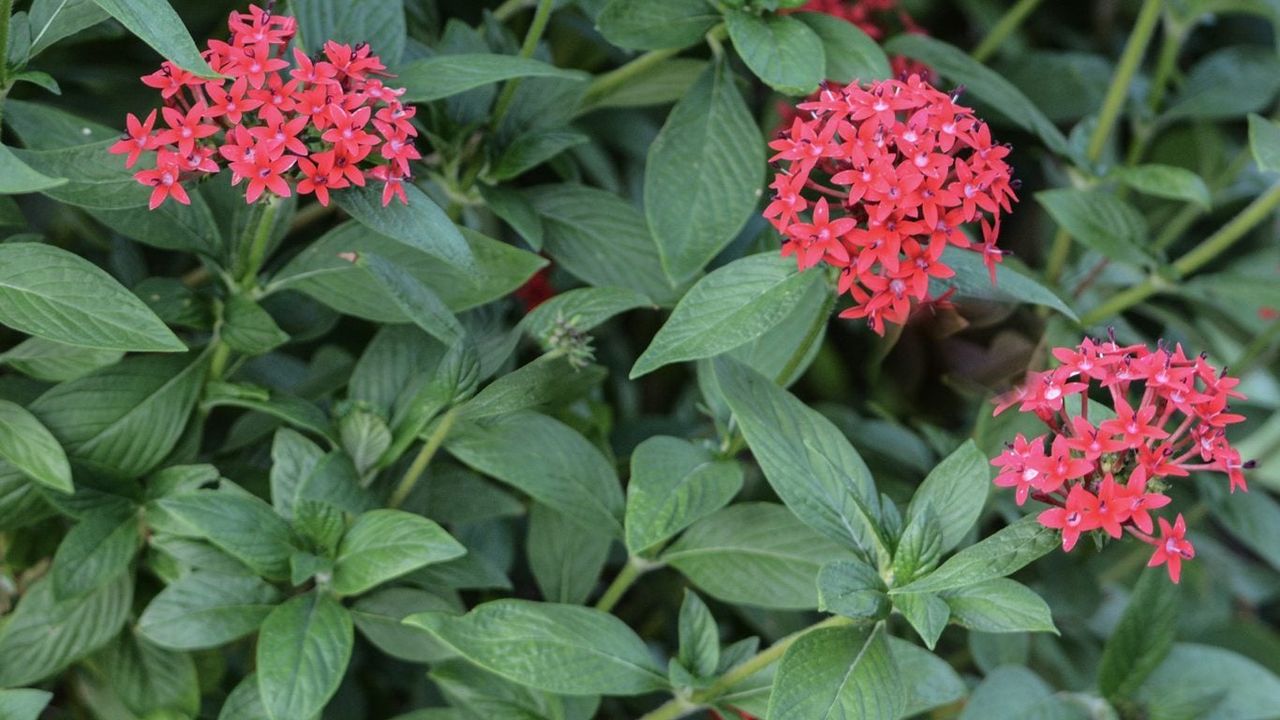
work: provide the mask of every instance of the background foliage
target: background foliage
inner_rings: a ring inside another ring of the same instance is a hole
[[[1280,426],[1277,387],[1280,129],[1270,117],[1280,88],[1276,3],[1265,0],[904,1],[925,34],[905,33],[893,12],[881,43],[833,15],[779,13],[778,0],[589,0],[492,4],[446,0],[291,0],[276,9],[297,15],[302,37],[372,43],[417,107],[423,156],[406,206],[379,207],[375,196],[346,191],[330,209],[291,198],[265,219],[223,176],[202,184],[190,205],[146,210],[147,193],[109,153],[126,113],[148,111],[155,95],[137,81],[164,57],[197,71],[204,37],[222,38],[232,3],[189,0],[1,0],[0,74],[0,689],[0,718],[466,720],[708,717],[711,710],[780,719],[850,717],[1253,719],[1280,718]],[[1010,143],[1022,198],[1000,236],[1008,257],[993,288],[978,257],[950,256],[954,307],[930,307],[884,338],[833,316],[832,279],[817,269],[798,273],[759,214],[766,199],[766,146],[784,108],[823,82],[883,79],[899,56],[923,63]],[[1060,540],[990,487],[989,461],[1026,419],[990,416],[989,397],[1047,362],[1046,350],[1110,328],[1126,342],[1176,341],[1229,367],[1248,396],[1232,440],[1257,464],[1247,496],[1197,481],[1175,490],[1199,549],[1178,587],[1142,567],[1149,551],[1136,543],[1050,554]],[[262,265],[252,255],[255,235],[270,249]]]

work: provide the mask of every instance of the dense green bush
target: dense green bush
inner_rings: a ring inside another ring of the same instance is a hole
[[[1279,4],[1265,0],[506,0],[290,0],[258,6],[200,0],[0,0],[0,719],[430,720],[1068,718],[1264,720],[1280,717],[1280,447],[1279,125],[1270,118],[1280,88]]]

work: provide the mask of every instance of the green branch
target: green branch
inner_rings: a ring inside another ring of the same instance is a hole
[[[1043,0],[1020,0],[1007,11],[1000,19],[972,53],[972,57],[979,62],[984,62],[992,56],[1006,40],[1037,8]]]

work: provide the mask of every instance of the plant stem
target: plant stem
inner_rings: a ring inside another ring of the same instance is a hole
[[[274,227],[277,211],[281,202],[280,198],[272,194],[262,205],[261,213],[247,249],[247,253],[239,280],[240,290],[245,291],[252,289],[257,280],[257,276],[264,263]]]
[[[1148,108],[1153,112],[1158,110],[1163,100],[1168,87],[1168,83],[1176,67],[1176,63],[1186,34],[1184,29],[1175,26],[1173,22],[1166,19],[1164,30],[1165,30],[1151,85],[1149,89],[1146,101]]]
[[[1092,162],[1097,162],[1100,158],[1113,129],[1123,109],[1131,83],[1138,70],[1145,52],[1160,18],[1163,0],[1145,0],[1130,35],[1115,74],[1108,89],[1098,121],[1087,148],[1086,157]]]
[[[1254,200],[1230,221],[1192,250],[1174,262],[1171,266],[1178,276],[1185,276],[1201,268],[1223,253],[1269,216],[1280,204],[1280,181]],[[1164,282],[1153,277],[1116,295],[1087,313],[1081,319],[1081,325],[1088,327],[1126,310],[1160,291]]]
[[[984,62],[995,53],[1011,33],[1016,30],[1035,9],[1041,4],[1042,0],[1020,0],[1007,10],[973,52],[971,57],[980,62]]]
[[[532,5],[535,0],[507,0],[493,11],[493,17],[499,21],[504,22],[515,14]]]
[[[534,53],[548,23],[552,10],[553,0],[538,0],[537,8],[518,55],[523,58],[530,58]],[[508,110],[520,82],[520,78],[514,78],[506,82],[496,103],[491,121],[491,127],[496,129]]]
[[[422,447],[388,501],[388,508],[398,508],[410,495],[425,470],[436,453],[443,444],[457,417],[457,408],[452,408],[443,415],[432,433]]]
[[[804,338],[775,379],[776,383],[781,385],[787,382],[809,353],[810,346],[814,343],[825,327],[836,301],[836,296],[833,291],[824,303],[821,312],[816,315]]]
[[[1045,276],[1047,281],[1051,284],[1056,283],[1064,270],[1070,254],[1071,244],[1071,235],[1065,229],[1059,228],[1052,241],[1050,253],[1046,263]]]
[[[605,612],[610,612],[617,604],[628,589],[645,573],[660,565],[650,564],[631,556],[626,563],[596,603],[595,608]]]
[[[675,720],[701,708],[707,703],[715,700],[740,682],[756,674],[781,658],[796,640],[815,630],[850,625],[853,621],[846,617],[833,616],[790,635],[780,640],[743,663],[727,672],[706,689],[693,694],[692,702],[683,698],[675,698],[651,712],[641,717],[640,720]]]
[[[1179,239],[1205,211],[1202,207],[1194,203],[1188,203],[1180,211],[1164,224],[1164,228],[1152,244],[1152,250],[1164,250]],[[1244,148],[1236,156],[1220,176],[1211,184],[1210,189],[1215,192],[1230,184],[1249,164],[1252,158],[1249,148]]]
[[[586,89],[583,98],[582,107],[588,108],[618,88],[662,62],[678,54],[680,49],[667,48],[647,52],[636,57],[619,67],[595,78]]]
[[[12,9],[12,0],[0,0],[0,87],[7,93],[8,87],[8,71],[7,56],[8,40]],[[4,98],[0,97],[0,105]]]

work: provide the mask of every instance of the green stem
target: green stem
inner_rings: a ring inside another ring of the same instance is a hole
[[[609,72],[596,77],[585,90],[582,106],[588,108],[620,87],[664,61],[678,54],[680,49],[667,48],[647,52],[638,56],[621,66]]]
[[[1092,162],[1097,162],[1100,158],[1113,129],[1123,109],[1132,81],[1138,70],[1145,52],[1160,18],[1163,0],[1145,0],[1105,97],[1103,106],[1086,152],[1086,157]]]
[[[531,6],[535,0],[507,0],[493,11],[494,18],[500,22],[504,22],[519,12]]]
[[[597,602],[595,608],[608,613],[613,610],[626,592],[643,574],[659,566],[659,564],[652,564],[631,556]]]
[[[1007,10],[1004,14],[973,52],[971,57],[980,62],[984,62],[997,51],[1011,33],[1015,31],[1037,7],[1041,4],[1042,0],[1020,0]]]
[[[272,193],[267,200],[262,203],[261,213],[248,246],[243,267],[238,281],[242,291],[247,291],[253,288],[264,263],[274,227],[276,215],[282,199]]]
[[[529,58],[533,55],[549,21],[553,6],[553,0],[538,0],[538,6],[519,53],[521,58]],[[491,123],[491,128],[497,128],[508,110],[520,82],[520,78],[514,78],[506,82],[495,105]]]
[[[1255,227],[1266,219],[1280,204],[1280,181],[1266,192],[1255,199],[1230,221],[1192,250],[1174,262],[1172,268],[1178,276],[1188,275],[1203,267],[1216,258],[1245,236]],[[1152,277],[1114,296],[1107,301],[1091,310],[1081,318],[1081,324],[1088,327],[1126,310],[1159,292],[1164,284],[1160,279]]]
[[[422,447],[388,501],[388,508],[398,508],[409,496],[432,459],[444,442],[457,417],[457,408],[452,408],[443,415],[432,433]]]
[[[693,694],[692,701],[681,698],[675,698],[644,716],[639,720],[675,720],[697,710],[718,698],[737,684],[763,670],[781,658],[798,639],[815,630],[850,625],[853,621],[845,617],[833,616],[790,635],[780,640],[743,663],[727,672],[706,689]]]
[[[824,304],[820,313],[816,315],[804,338],[775,379],[776,384],[785,384],[800,365],[809,353],[810,347],[816,340],[825,327],[836,301],[836,294],[832,292]]]
[[[1181,237],[1205,211],[1203,207],[1194,203],[1188,203],[1175,215],[1163,224],[1164,228],[1152,244],[1152,249],[1158,251],[1166,249]],[[1210,189],[1215,192],[1227,186],[1251,163],[1252,155],[1248,148],[1243,148],[1220,176],[1210,185]]]
[[[1064,270],[1070,254],[1071,244],[1071,234],[1061,227],[1056,233],[1052,241],[1050,253],[1046,264],[1045,275],[1047,281],[1051,284],[1056,283]]]
[[[8,70],[7,57],[8,39],[12,8],[12,0],[0,0],[0,87],[7,91],[8,87]],[[4,98],[0,98],[1,104]]]
[[[1151,85],[1148,94],[1146,102],[1148,107],[1153,113],[1159,109],[1167,91],[1169,81],[1176,69],[1176,64],[1185,36],[1183,29],[1176,27],[1173,22],[1166,19],[1164,35]]]
[[[224,376],[231,353],[231,348],[220,340],[216,340],[214,346],[210,365],[209,378],[212,381],[220,381]]]

